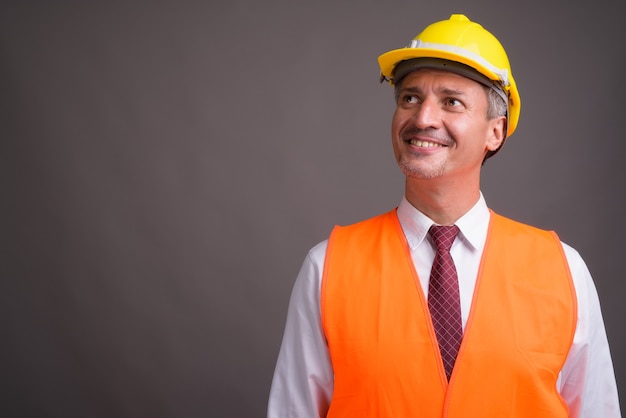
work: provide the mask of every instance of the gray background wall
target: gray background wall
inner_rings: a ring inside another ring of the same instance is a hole
[[[626,30],[617,0],[586,2],[546,1],[504,2],[330,1],[36,1],[4,1],[0,6],[0,244],[0,411],[9,417],[263,417],[292,283],[308,248],[325,238],[333,225],[353,222],[393,208],[403,195],[403,180],[392,157],[389,135],[393,101],[390,87],[378,84],[377,55],[389,49],[404,46],[426,24],[461,11],[499,36],[509,53],[523,102],[520,126],[501,153],[484,167],[483,191],[492,209],[519,220],[552,229],[583,254],[595,278],[602,303],[620,387],[626,386],[626,333],[623,326],[625,205],[623,195],[625,181],[623,123],[625,106]]]

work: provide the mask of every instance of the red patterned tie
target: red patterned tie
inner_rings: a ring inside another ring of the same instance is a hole
[[[455,238],[459,231],[458,226],[432,226],[429,231],[437,249],[430,277],[428,293],[428,304],[447,376],[449,380],[462,339],[462,326],[458,280],[455,266],[449,251]]]

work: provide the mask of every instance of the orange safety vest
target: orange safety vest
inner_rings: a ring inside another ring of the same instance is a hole
[[[447,381],[426,301],[409,250],[395,211],[346,227],[335,227],[329,240],[324,269],[321,298],[322,320],[335,375],[335,387],[327,417],[462,418],[498,417],[549,418],[568,417],[568,409],[556,388],[557,377],[564,363],[573,339],[577,315],[576,297],[567,261],[557,235],[509,220],[492,212],[488,233],[466,329],[451,379]]]

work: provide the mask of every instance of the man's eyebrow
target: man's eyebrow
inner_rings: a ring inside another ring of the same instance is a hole
[[[421,93],[422,91],[422,89],[418,87],[404,87],[399,91],[402,93],[408,92],[409,93]]]
[[[443,88],[439,89],[439,92],[447,95],[460,96],[465,94],[465,91],[457,89],[446,87],[441,87]]]

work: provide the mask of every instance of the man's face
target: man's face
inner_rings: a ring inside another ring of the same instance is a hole
[[[472,80],[456,74],[441,70],[421,69],[409,74],[402,80],[392,124],[392,137],[394,153],[400,167],[407,177],[422,179],[432,179],[444,176],[463,176],[472,175],[479,176],[481,164],[487,151],[497,149],[504,137],[505,119],[501,117],[487,120],[487,95],[483,86]]]

